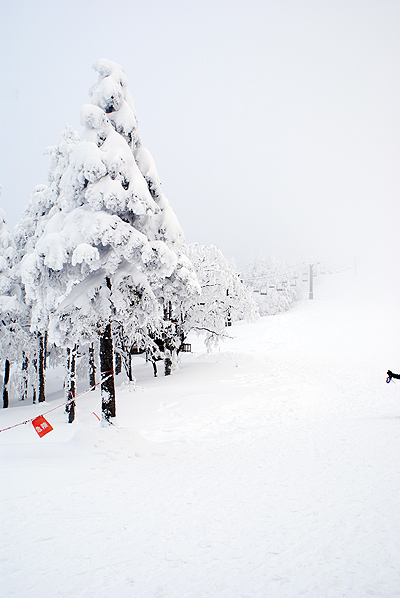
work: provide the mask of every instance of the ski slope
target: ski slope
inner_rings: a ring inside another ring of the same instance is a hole
[[[183,354],[179,368],[170,378],[152,378],[152,366],[138,359],[136,391],[130,391],[121,378],[117,396],[117,425],[102,427],[92,413],[99,408],[99,392],[92,392],[80,397],[75,424],[67,425],[62,408],[47,416],[55,430],[40,440],[30,424],[1,433],[1,595],[9,597],[140,598],[394,598],[400,596],[400,383],[385,384],[386,370],[400,371],[399,311],[389,286],[372,290],[350,272],[316,282],[313,301],[300,300],[289,313],[261,319],[254,324],[241,323],[229,329],[232,338],[223,343],[219,351],[207,354],[200,340],[192,339],[193,354]],[[45,405],[22,405],[0,412],[0,428],[31,418],[62,401],[56,397]]]

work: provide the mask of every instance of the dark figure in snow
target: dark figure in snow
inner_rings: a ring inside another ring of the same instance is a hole
[[[392,371],[388,370],[387,373],[387,382],[390,382],[392,378],[399,379],[400,379],[400,375],[398,374],[393,373]]]

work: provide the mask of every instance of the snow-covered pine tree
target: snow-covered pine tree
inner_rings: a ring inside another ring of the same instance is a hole
[[[145,276],[142,277],[142,283],[140,284],[140,273],[137,273],[137,281],[136,286],[129,285],[128,281],[124,281],[119,285],[114,287],[113,298],[113,303],[115,307],[115,312],[113,326],[113,334],[117,353],[120,355],[128,380],[133,381],[133,374],[131,361],[133,353],[144,353],[150,358],[153,353],[153,339],[160,327],[162,316],[160,305],[151,289]]]
[[[34,250],[36,243],[43,233],[46,223],[59,209],[60,181],[69,163],[69,157],[72,151],[79,141],[79,134],[67,124],[57,145],[48,148],[44,151],[51,156],[51,162],[48,174],[48,185],[38,185],[35,189],[21,218],[14,229],[14,239],[19,263],[25,258],[25,266],[32,258],[35,262]],[[29,373],[34,386],[34,402],[37,396],[39,401],[45,401],[45,376],[46,358],[48,350],[47,341],[48,315],[43,310],[44,305],[42,301],[31,301],[30,294],[25,295],[25,285],[20,281],[23,299],[29,310],[25,319],[30,322],[32,334],[23,358],[23,370],[25,377]],[[60,360],[61,352],[52,345],[52,354],[57,354]],[[17,266],[17,276],[20,268]]]
[[[145,289],[139,295],[150,303],[154,295],[149,285],[166,276],[171,276],[177,263],[177,256],[161,239],[149,239],[143,231],[150,230],[152,218],[160,211],[124,137],[113,128],[104,109],[94,105],[84,105],[81,114],[81,121],[85,129],[82,139],[71,152],[69,164],[60,182],[59,210],[54,212],[48,220],[32,254],[24,260],[23,274],[28,296],[39,304],[38,313],[48,314],[50,336],[58,345],[72,348],[76,344],[91,342],[95,331],[100,334],[100,362],[103,376],[113,370],[112,324],[116,316],[126,324],[132,312],[131,294],[125,289]],[[109,419],[115,415],[115,397],[114,382],[112,374],[102,386],[104,418]],[[154,320],[154,301],[149,319]],[[149,313],[143,303],[143,313]]]
[[[242,282],[237,274],[219,249],[214,246],[203,246],[196,243],[188,246],[187,251],[188,257],[195,269],[201,288],[201,295],[196,301],[188,300],[184,306],[185,318],[185,334],[192,330],[205,334],[205,343],[207,347],[218,344],[221,339],[228,336],[225,328],[231,325],[236,321],[244,319],[252,321],[258,317],[258,310],[250,291]]]
[[[193,265],[185,254],[186,248],[181,247],[178,256],[178,263],[173,275],[162,280],[160,285],[156,292],[157,296],[161,297],[164,317],[156,341],[157,347],[162,348],[164,354],[165,366],[164,370],[166,375],[170,373],[174,362],[178,353],[181,349],[187,334],[185,318],[187,304],[197,301],[201,293],[201,288]]]
[[[97,83],[89,90],[93,103],[105,111],[114,129],[123,136],[131,150],[135,161],[147,185],[149,191],[158,208],[157,212],[145,213],[136,216],[135,226],[151,241],[161,241],[177,255],[176,265],[170,276],[152,278],[150,282],[152,290],[162,307],[163,319],[156,322],[153,317],[147,326],[136,326],[136,348],[144,349],[152,362],[164,355],[166,362],[165,372],[170,374],[172,354],[178,350],[182,341],[181,325],[182,321],[181,306],[184,300],[199,294],[199,286],[192,266],[184,253],[185,241],[183,231],[163,191],[152,154],[142,145],[134,103],[128,89],[126,76],[120,65],[105,59],[100,59],[94,64],[94,68],[99,74]],[[124,220],[130,217],[126,212],[117,214]],[[123,335],[125,339],[133,337],[131,333]],[[120,348],[124,345],[120,337]]]
[[[48,174],[48,185],[38,185],[35,189],[21,218],[14,229],[14,237],[19,261],[26,255],[33,251],[37,241],[42,234],[46,223],[51,215],[58,209],[60,190],[59,186],[62,177],[68,167],[70,155],[72,151],[79,141],[79,134],[69,125],[66,126],[61,135],[57,145],[46,148],[45,153],[51,157],[51,162]]]
[[[0,349],[1,356],[4,361],[3,406],[6,409],[9,405],[9,393],[10,371],[12,363],[21,363],[26,339],[26,335],[21,325],[24,315],[24,306],[21,300],[21,290],[16,280],[14,269],[16,260],[16,251],[13,238],[8,228],[5,212],[0,207],[0,336],[1,338]]]

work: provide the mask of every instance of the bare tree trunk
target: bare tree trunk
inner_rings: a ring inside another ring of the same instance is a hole
[[[95,373],[96,375],[95,357],[94,348],[94,344],[92,343],[89,348],[89,385],[91,389],[91,390],[95,390],[96,380]]]
[[[46,346],[45,335],[39,332],[38,335],[39,344],[38,367],[39,388],[38,391],[38,402],[44,402],[46,397],[45,396],[45,370],[46,350]]]
[[[68,401],[69,395],[69,382],[70,378],[71,356],[71,349],[68,347],[66,350],[67,356],[66,369],[66,373],[64,381],[64,395],[65,401]],[[67,410],[64,411],[67,412]]]
[[[28,396],[28,358],[24,351],[23,353],[22,370],[22,395],[21,400],[26,400]]]
[[[32,385],[32,400],[33,404],[36,404],[37,400],[37,389],[35,385]],[[37,374],[38,369],[37,362],[37,358],[35,355],[35,358],[33,360],[33,366],[36,373]],[[36,385],[36,381],[35,379],[35,383]]]
[[[172,359],[171,352],[168,350],[165,351],[164,366],[164,372],[165,376],[167,376],[171,374],[172,368],[172,363],[173,365]]]
[[[128,352],[127,355],[127,373],[129,381],[133,381],[132,361],[132,356],[131,352]]]
[[[152,362],[154,377],[157,377],[157,364],[155,358]]]
[[[122,361],[121,354],[118,352],[116,352],[115,355],[115,375],[117,375],[121,373],[122,369]]]
[[[116,410],[115,389],[113,369],[114,369],[113,358],[113,342],[110,322],[106,327],[100,339],[100,358],[101,374],[102,378],[107,378],[101,385],[102,407],[103,418],[108,421],[112,418],[116,416]]]
[[[9,406],[9,400],[8,385],[10,373],[10,362],[7,358],[5,361],[4,377],[3,392],[3,408],[8,408]]]
[[[48,340],[48,331],[46,330],[44,334],[44,370],[48,369],[47,368],[47,360],[48,354],[47,356]]]
[[[67,349],[69,356],[68,360],[69,364],[68,389],[68,401],[71,401],[66,405],[65,410],[68,415],[68,423],[72,423],[75,418],[75,401],[70,399],[72,399],[76,396],[76,356],[78,347],[75,344],[73,350]]]

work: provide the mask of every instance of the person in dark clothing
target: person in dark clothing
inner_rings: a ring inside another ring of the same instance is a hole
[[[388,370],[387,373],[387,382],[390,382],[392,378],[399,379],[400,379],[400,375],[398,374],[393,373],[392,371]]]

